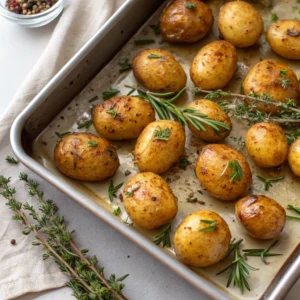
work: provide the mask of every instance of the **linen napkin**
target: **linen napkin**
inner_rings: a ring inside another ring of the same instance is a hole
[[[15,96],[6,113],[0,121],[0,175],[12,178],[11,184],[18,187],[17,199],[24,202],[28,201],[28,194],[23,184],[18,181],[18,176],[20,172],[30,173],[22,164],[14,165],[5,162],[5,157],[13,154],[10,146],[9,135],[10,128],[15,118],[48,82],[63,66],[96,32],[126,0],[91,0],[87,1],[73,0],[66,2],[66,6],[55,28],[49,43],[33,69]],[[20,223],[11,220],[12,212],[6,207],[4,199],[0,196],[0,299],[10,299],[31,292],[35,292],[63,286],[67,279],[59,270],[55,263],[50,260],[42,261],[42,247],[31,246],[32,239],[22,235]],[[12,239],[16,239],[16,245],[10,244]],[[42,187],[47,189],[47,183]]]

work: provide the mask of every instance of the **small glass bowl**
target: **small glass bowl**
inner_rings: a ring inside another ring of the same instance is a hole
[[[55,19],[63,11],[65,2],[67,0],[59,0],[57,3],[47,10],[43,12],[32,15],[27,15],[17,14],[7,9],[6,4],[6,0],[0,0],[0,15],[4,17],[8,20],[27,28],[34,28],[43,26],[49,23]]]

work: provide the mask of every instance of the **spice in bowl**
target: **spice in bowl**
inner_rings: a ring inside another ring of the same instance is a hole
[[[58,0],[38,0],[40,1],[34,0],[6,0],[6,6],[8,10],[17,14],[26,15],[32,15],[44,12],[50,8],[58,2]]]

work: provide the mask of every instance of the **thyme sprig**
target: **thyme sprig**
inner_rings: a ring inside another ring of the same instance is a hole
[[[241,180],[241,179],[243,176],[243,171],[238,161],[237,160],[231,161],[233,160],[229,160],[226,165],[222,173],[221,172],[221,176],[223,176],[229,167],[233,170],[232,171],[230,175],[230,182],[233,182],[237,180]]]
[[[162,128],[164,129],[157,128],[154,133],[154,140],[162,140],[167,141],[169,138],[171,134],[171,132],[169,128]]]
[[[154,236],[154,241],[152,242],[158,245],[162,244],[162,247],[171,247],[171,242],[170,235],[171,229],[171,225],[170,223],[165,225],[160,228],[161,230],[158,234]]]
[[[300,138],[300,129],[296,129],[292,130],[290,132],[286,132],[285,134],[289,145],[291,145],[299,136]]]
[[[296,207],[292,205],[288,205],[287,208],[288,209],[293,211],[300,215],[300,208]],[[287,217],[286,215],[287,219],[298,220],[300,220],[300,217],[293,216],[287,215]]]
[[[216,228],[217,222],[215,221],[209,220],[205,220],[201,219],[200,222],[202,222],[209,225],[209,226],[201,228],[199,231],[200,232],[207,232],[214,231]]]
[[[259,175],[257,175],[257,178],[264,183],[264,190],[266,191],[270,190],[268,189],[274,185],[271,183],[274,183],[284,179],[285,178],[284,176],[273,178],[265,178]]]

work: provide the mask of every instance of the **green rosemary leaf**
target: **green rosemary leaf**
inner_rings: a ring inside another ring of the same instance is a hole
[[[157,59],[162,58],[162,56],[152,53],[147,57],[150,59]]]
[[[120,68],[119,71],[120,73],[126,71],[133,68],[132,67],[131,63],[129,63],[129,59],[125,59],[124,62],[120,62],[119,64]]]
[[[72,132],[66,131],[68,132],[58,133],[60,132],[55,132],[56,135],[60,138],[61,138],[71,133]]]
[[[284,179],[285,178],[284,176],[273,178],[265,178],[259,175],[257,175],[257,178],[264,183],[264,190],[266,191],[270,190],[268,189],[274,185],[271,183],[274,183]]]
[[[151,39],[145,39],[143,40],[136,40],[134,41],[135,45],[144,45],[151,44],[155,42],[155,40]]]
[[[298,217],[287,215],[286,218],[292,220],[299,220],[300,222],[300,217]]]
[[[233,182],[237,180],[241,180],[243,175],[243,171],[238,161],[236,160],[233,161],[229,160],[221,175],[222,176],[224,175],[228,168],[229,166],[232,170],[232,173],[230,175],[230,182]]]
[[[130,188],[126,191],[125,192],[125,197],[131,197],[135,191],[137,191],[140,187],[138,184],[137,186]]]
[[[117,208],[113,210],[113,214],[117,216],[121,214],[121,209],[122,208],[118,207]]]
[[[199,221],[207,224],[209,224],[209,226],[201,228],[199,231],[200,232],[207,232],[214,231],[216,228],[217,223],[216,221],[206,220],[201,220]]]
[[[111,118],[116,118],[117,114],[117,112],[113,109],[109,109],[111,110],[108,110],[105,112],[109,114],[113,117]]]
[[[270,21],[272,22],[276,22],[279,18],[277,14],[276,13],[272,13],[272,15],[270,17]]]
[[[156,35],[160,34],[160,30],[158,25],[149,25],[150,29],[151,27],[152,29],[155,34]]]
[[[112,180],[111,180],[109,185],[108,192],[110,201],[113,202],[113,199],[117,197],[116,193],[117,193],[118,190],[122,187],[124,183],[123,182],[119,184],[116,186],[115,187]]]
[[[97,96],[95,96],[87,101],[90,103],[91,103],[99,99],[99,97]]]
[[[10,156],[7,156],[5,160],[9,163],[14,164],[18,164],[18,161],[14,158]]]
[[[136,89],[132,89],[128,92],[127,96],[130,96],[135,90]]]
[[[166,128],[162,129],[156,129],[154,135],[154,140],[162,140],[167,141],[169,138],[171,134],[171,132],[169,128]]]
[[[115,88],[110,87],[108,90],[103,92],[102,95],[103,100],[107,100],[111,98],[120,92],[118,89],[113,89]]]
[[[292,210],[298,214],[300,214],[300,208],[296,207],[292,205],[288,205],[287,208],[290,210]]]
[[[187,3],[186,6],[186,8],[190,9],[194,9],[198,7],[196,5],[191,3]]]
[[[88,146],[90,147],[94,147],[98,146],[99,143],[97,142],[92,141],[88,141]]]
[[[84,121],[80,123],[79,123],[77,128],[80,129],[85,128],[89,128],[92,124],[92,119],[91,119]]]
[[[167,224],[163,226],[159,229],[161,230],[158,234],[154,236],[154,241],[152,242],[158,245],[162,244],[162,247],[171,247],[171,241],[170,236],[171,228],[171,224]]]

